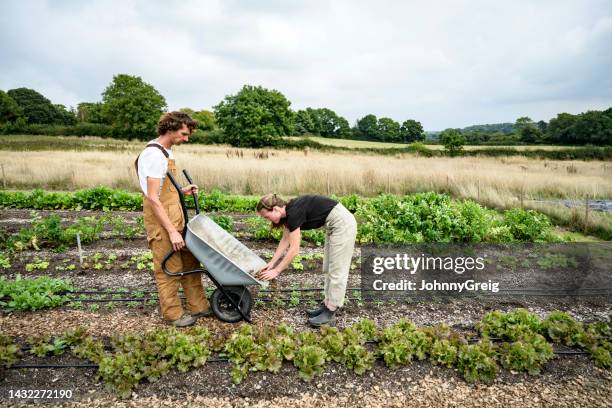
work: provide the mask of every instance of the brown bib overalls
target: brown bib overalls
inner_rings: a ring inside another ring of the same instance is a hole
[[[178,320],[184,313],[178,293],[180,283],[184,291],[190,313],[195,314],[208,308],[209,304],[204,294],[200,273],[189,274],[181,277],[168,275],[163,272],[161,265],[164,257],[172,248],[169,235],[160,223],[154,212],[152,203],[143,195],[144,222],[147,235],[148,244],[153,256],[154,270],[154,275],[159,294],[161,313],[164,319],[171,321]],[[184,229],[185,221],[178,193],[167,175],[161,188],[160,199],[161,203],[174,227],[180,232]],[[186,247],[172,256],[166,264],[168,270],[174,272],[192,270],[200,267],[200,263]],[[168,158],[168,170],[175,178],[177,173],[174,160]]]

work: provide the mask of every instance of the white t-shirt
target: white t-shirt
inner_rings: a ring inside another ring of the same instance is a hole
[[[161,188],[165,179],[168,165],[166,157],[160,149],[156,147],[146,147],[139,156],[138,163],[138,171],[140,186],[145,195],[147,195],[147,177],[156,178],[161,179],[160,184],[160,190],[158,193],[158,197],[161,192]],[[169,155],[169,159],[173,159],[174,157],[171,149],[166,149],[164,148]],[[155,139],[146,144],[154,143],[161,146]]]

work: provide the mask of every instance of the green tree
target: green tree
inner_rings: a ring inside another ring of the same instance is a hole
[[[457,129],[445,129],[440,135],[440,141],[444,146],[446,151],[453,157],[459,155],[463,151],[463,147],[465,143],[465,139],[461,132]]]
[[[575,123],[572,127],[570,132],[571,136],[571,142],[577,144],[610,145],[612,145],[612,117],[600,111],[589,111],[579,115]]]
[[[567,113],[559,113],[556,117],[550,120],[547,130],[547,139],[550,143],[559,144],[571,144],[573,139],[572,134],[572,129],[578,118],[578,116]]]
[[[315,114],[317,118],[317,123],[319,127],[319,132],[320,136],[328,138],[346,138],[350,133],[350,128],[348,122],[343,118],[339,116],[333,111],[327,108],[320,108],[315,110]]]
[[[104,115],[103,110],[103,104],[100,102],[95,103],[89,102],[82,102],[77,105],[77,121],[82,122],[104,124],[109,124],[109,122]]]
[[[72,125],[76,124],[77,120],[76,113],[72,107],[69,111],[63,104],[54,104],[56,112],[56,116],[55,123],[66,125]]]
[[[23,109],[18,105],[16,101],[5,92],[0,89],[0,124],[13,123],[17,121],[17,119],[22,118],[24,115]]]
[[[376,116],[372,114],[368,114],[362,118],[357,120],[356,129],[357,127],[357,133],[360,139],[369,140],[381,140],[380,135],[379,137],[378,121]]]
[[[52,124],[57,123],[58,115],[57,110],[51,101],[35,90],[27,88],[18,88],[7,91],[7,93],[19,106],[22,110],[28,124]]]
[[[348,139],[352,138],[352,133],[348,120],[341,116],[337,116],[336,121],[336,134],[338,138]]]
[[[308,129],[310,134],[320,135],[322,127],[320,113],[321,115],[320,109],[316,109],[312,108],[308,107],[310,108],[306,108],[306,111],[310,117],[312,122],[313,127]]]
[[[534,123],[532,119],[528,117],[519,117],[515,122],[514,126],[515,132],[518,132],[525,127],[533,125]]]
[[[401,138],[403,142],[408,143],[419,141],[425,141],[426,136],[421,123],[415,120],[407,120],[402,123],[400,130]]]
[[[307,134],[319,134],[316,130],[315,122],[311,114],[312,109],[306,109],[304,110],[297,110],[295,117],[295,132],[300,135]]]
[[[542,134],[546,133],[548,125],[548,123],[542,120],[539,120],[536,125]]]
[[[377,127],[380,139],[385,142],[401,142],[400,124],[392,119],[390,118],[384,117],[378,119]]]
[[[516,120],[514,127],[521,141],[527,143],[533,143],[537,142],[541,138],[542,134],[541,132],[534,122],[528,117],[521,117]]]
[[[198,128],[202,130],[213,130],[217,129],[217,125],[215,117],[213,112],[208,110],[201,110],[194,113],[192,117],[198,122]]]
[[[217,128],[216,119],[215,121],[214,113],[210,111],[206,110],[195,111],[190,108],[183,108],[179,110],[186,113],[187,113],[194,119],[198,122],[197,128],[204,131],[213,130]]]
[[[113,80],[103,93],[103,114],[120,134],[142,138],[150,137],[154,133],[161,114],[167,107],[165,99],[153,86],[144,82],[140,77],[123,74],[113,76]]]
[[[230,145],[244,147],[260,147],[273,145],[279,141],[282,136],[293,134],[294,120],[294,114],[290,109],[290,101],[279,91],[266,89],[260,86],[245,85],[236,95],[229,95],[214,108],[215,116],[220,127],[224,131],[226,140]]]

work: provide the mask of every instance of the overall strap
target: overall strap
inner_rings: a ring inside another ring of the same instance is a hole
[[[161,150],[164,155],[168,160],[169,158],[169,154],[161,145],[154,143],[150,143],[146,145],[145,148],[151,147],[155,147]],[[138,173],[138,162],[140,155],[139,153],[139,155],[137,158],[134,163],[136,171],[137,175]]]

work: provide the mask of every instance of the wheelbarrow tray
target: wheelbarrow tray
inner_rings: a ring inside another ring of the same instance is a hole
[[[256,279],[253,275],[267,263],[265,261],[207,216],[199,214],[188,222],[185,240],[186,246],[192,253],[205,267],[208,272],[223,286],[233,286],[260,285],[267,288],[268,282]]]

